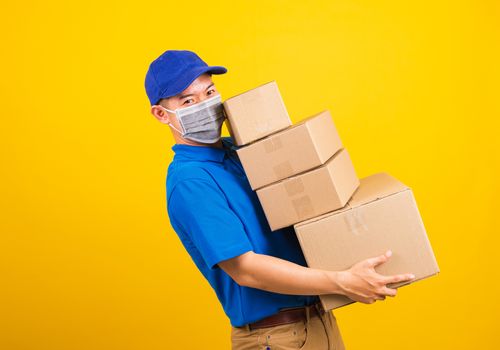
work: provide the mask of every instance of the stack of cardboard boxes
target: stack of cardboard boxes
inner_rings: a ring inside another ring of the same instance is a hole
[[[228,122],[228,129],[236,145],[241,146],[237,152],[252,188],[256,191],[272,231],[293,225],[309,267],[330,270],[344,270],[361,260],[382,254],[389,248],[394,254],[388,262],[377,267],[379,273],[385,274],[414,273],[417,281],[438,273],[439,269],[429,242],[411,189],[386,173],[378,173],[364,178],[358,179],[349,154],[342,143],[329,112],[325,110],[293,125],[290,119],[275,81],[267,83],[228,99],[223,103]],[[354,302],[346,297],[332,294],[320,296],[324,309],[329,310]],[[407,283],[392,284],[392,287],[398,287]]]

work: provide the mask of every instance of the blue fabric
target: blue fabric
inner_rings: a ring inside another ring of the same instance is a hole
[[[280,294],[239,285],[217,265],[218,262],[238,256],[249,251],[273,256],[307,266],[292,226],[271,232],[257,195],[251,188],[237,155],[231,138],[225,136],[222,140],[223,148],[175,144],[171,149],[176,153],[168,169],[167,180],[167,208],[171,224],[196,265],[213,288],[233,326],[242,326],[278,312],[280,308],[309,305],[319,300],[317,296],[301,296]]]

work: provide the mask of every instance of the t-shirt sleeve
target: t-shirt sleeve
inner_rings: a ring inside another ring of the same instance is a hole
[[[237,256],[252,250],[252,246],[240,220],[232,210],[226,198],[215,182],[203,179],[187,179],[177,183],[172,191],[168,201],[168,212],[171,223],[177,225],[191,240],[200,253],[208,267],[212,269],[218,267],[217,263]]]

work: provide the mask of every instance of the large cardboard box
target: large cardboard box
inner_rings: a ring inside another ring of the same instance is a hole
[[[386,250],[391,249],[393,254],[387,262],[375,267],[378,273],[388,275],[406,273],[412,273],[417,277],[413,282],[437,274],[439,269],[430,244],[411,189],[386,173],[379,173],[361,179],[359,188],[355,192],[345,207],[332,212],[298,224],[294,228],[309,267],[335,271],[347,269],[361,260],[383,254]],[[331,310],[352,303],[350,299],[341,295],[332,294],[320,296],[324,309]],[[400,282],[388,286],[397,288],[410,282]]]
[[[342,148],[342,143],[336,129],[329,111],[325,110],[290,127],[251,144],[238,149],[237,152],[251,186],[254,190],[280,180],[314,168],[323,164]]]
[[[241,146],[262,138],[292,125],[291,121],[275,81],[272,81],[230,98],[223,102],[224,110],[228,120],[228,129],[236,145]]]
[[[276,230],[342,207],[346,204],[348,200],[359,185],[359,181],[347,150],[343,148],[336,153],[324,164],[314,169],[285,179],[257,190],[257,194],[261,203],[271,229]]]

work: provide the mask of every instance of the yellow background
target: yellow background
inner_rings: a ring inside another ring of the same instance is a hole
[[[328,107],[360,177],[385,170],[412,187],[441,269],[441,275],[401,288],[396,298],[370,305],[355,304],[335,311],[348,349],[498,349],[499,283],[498,177],[499,153],[499,33],[500,9],[497,1],[248,1],[25,1],[4,3],[1,12],[2,53],[0,57],[1,117],[1,149],[0,348],[10,350],[229,349],[229,324],[214,293],[195,267],[169,225],[165,204],[165,174],[172,157],[170,129],[152,118],[142,83],[149,63],[166,49],[193,49],[209,64],[227,66],[228,74],[213,77],[224,99],[266,82],[275,79],[294,122]]]

